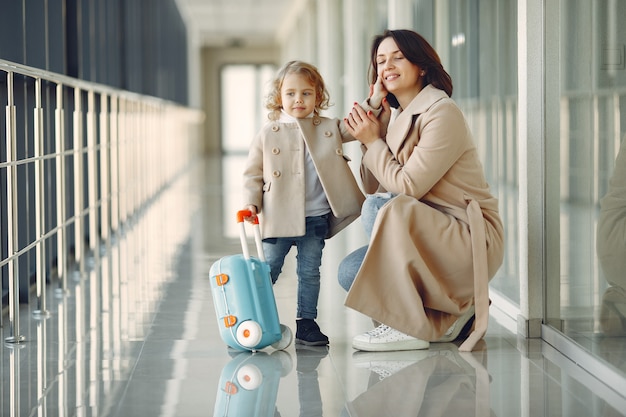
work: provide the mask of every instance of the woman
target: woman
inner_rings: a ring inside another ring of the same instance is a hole
[[[452,82],[431,45],[420,34],[407,30],[390,30],[375,38],[371,50],[372,93],[369,101],[370,111],[356,103],[345,121],[349,132],[361,142],[363,150],[361,173],[365,191],[370,194],[363,206],[362,217],[367,232],[371,233],[369,245],[350,254],[339,266],[339,281],[348,291],[346,305],[369,316],[382,325],[353,339],[353,347],[360,350],[374,351],[426,349],[431,341],[452,340],[475,314],[474,331],[458,349],[468,351],[485,335],[488,318],[488,283],[503,261],[503,228],[498,212],[498,202],[491,194],[469,129],[462,113],[451,98]],[[382,106],[381,114],[371,111]]]

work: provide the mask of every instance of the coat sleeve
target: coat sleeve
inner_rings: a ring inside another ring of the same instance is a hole
[[[249,205],[253,205],[257,207],[257,212],[261,212],[262,208],[264,180],[263,175],[263,136],[261,131],[253,140],[250,147],[243,174],[243,201],[244,206]]]
[[[360,167],[360,175],[363,185],[364,191],[368,194],[373,194],[377,192],[384,192],[385,190],[381,187],[379,182],[375,175],[369,170],[365,164],[363,158]],[[361,149],[364,155],[367,151],[366,145],[361,145]]]
[[[384,192],[385,190],[381,188],[379,183],[375,176],[371,172],[361,161],[360,170],[360,175],[363,185],[364,191],[368,194],[372,194],[378,192]],[[342,137],[342,141],[345,143],[351,141],[358,140],[348,133],[344,121],[342,120],[339,125]],[[366,111],[372,111],[375,116],[378,117],[382,111],[382,107],[376,108],[371,107],[368,98],[361,103],[361,107]],[[360,144],[363,155],[366,151],[365,145]]]
[[[366,168],[370,170],[384,189],[390,192],[410,195],[418,199],[423,197],[446,173],[467,149],[467,141],[468,129],[464,118],[460,110],[452,103],[448,102],[435,105],[421,116],[414,115],[412,125],[405,138],[393,140],[404,143],[395,156],[385,141],[378,140],[370,144],[362,159]],[[388,136],[387,140],[392,141]]]
[[[345,143],[358,140],[348,132],[345,123],[343,119],[342,120],[336,119],[337,121],[343,143]],[[374,108],[369,105],[369,99],[365,99],[361,104],[361,108],[362,106],[365,111],[372,111],[375,116],[378,117],[382,111],[382,107],[378,108],[379,109]]]

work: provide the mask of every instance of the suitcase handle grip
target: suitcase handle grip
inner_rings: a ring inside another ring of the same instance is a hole
[[[245,217],[249,217],[253,214],[250,210],[241,210],[237,212],[237,222],[239,223],[243,222]],[[259,224],[258,216],[256,216],[253,220],[253,224]]]
[[[237,222],[239,225],[240,238],[244,259],[250,259],[250,256],[247,243],[245,230],[244,217],[248,217],[252,214],[250,210],[241,210],[237,212]],[[258,218],[258,215],[253,222],[252,227],[254,234],[256,247],[258,256],[261,261],[265,263],[265,258],[263,249],[261,236]]]

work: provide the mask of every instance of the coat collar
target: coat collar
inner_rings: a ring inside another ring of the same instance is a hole
[[[399,151],[407,137],[409,131],[412,127],[417,116],[427,111],[434,104],[444,98],[448,98],[448,95],[443,91],[429,84],[420,91],[406,108],[400,111],[395,119],[389,126],[386,140],[389,147],[393,154],[397,156]]]
[[[415,114],[420,114],[425,112],[435,103],[440,100],[444,98],[448,98],[448,96],[444,91],[439,89],[429,84],[418,93],[407,107],[407,108],[402,111],[402,113]]]

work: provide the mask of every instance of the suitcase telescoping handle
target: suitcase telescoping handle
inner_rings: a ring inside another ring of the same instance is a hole
[[[250,259],[250,256],[247,243],[244,218],[252,215],[251,210],[241,210],[237,212],[237,221],[239,225],[240,234],[240,238],[244,259]],[[262,242],[258,218],[258,215],[254,220],[252,227],[254,235],[257,252],[258,256],[261,261],[265,262],[265,258],[263,250]]]

